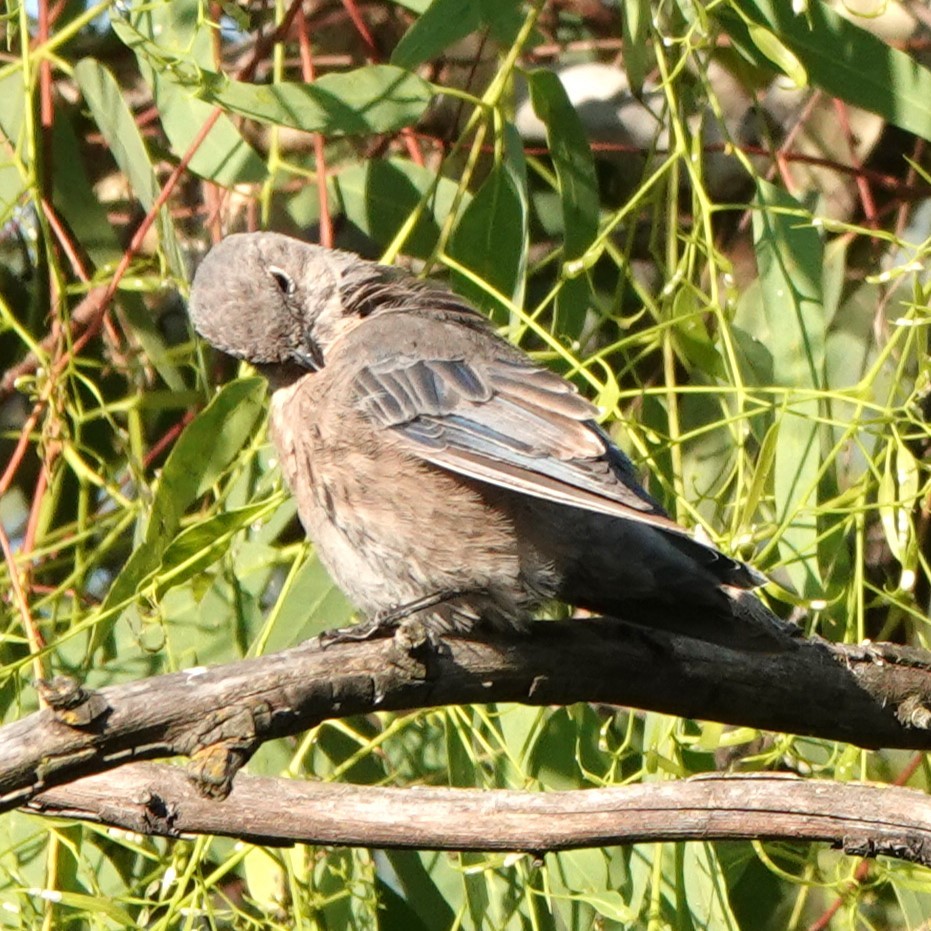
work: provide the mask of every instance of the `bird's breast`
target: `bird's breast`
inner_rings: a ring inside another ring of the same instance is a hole
[[[520,571],[514,525],[471,484],[406,452],[391,429],[378,426],[356,407],[352,395],[342,392],[339,385],[321,380],[327,369],[273,392],[269,422],[285,479],[296,500],[302,524],[335,581],[359,607],[371,611],[412,600],[434,592],[476,587],[501,578],[513,585]]]

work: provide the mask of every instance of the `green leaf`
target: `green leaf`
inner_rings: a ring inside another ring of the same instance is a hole
[[[739,926],[729,904],[725,874],[712,845],[707,843],[688,843],[683,846],[683,857],[682,870],[688,911],[694,931],[739,931]]]
[[[649,0],[622,0],[622,32],[624,53],[623,58],[623,66],[627,76],[629,86],[635,95],[639,95],[642,90],[644,79],[649,69],[648,40],[650,32],[651,10]]]
[[[262,847],[250,846],[244,856],[242,867],[249,900],[265,913],[272,913],[279,908],[285,899],[288,879],[286,871],[280,860],[281,854]]]
[[[691,371],[695,370],[706,375],[724,378],[726,374],[726,368],[723,360],[709,333],[695,294],[690,288],[679,288],[673,302],[673,327],[671,332],[676,351]]]
[[[877,505],[885,537],[894,558],[905,568],[914,568],[910,563],[910,554],[915,544],[910,516],[913,511],[919,492],[919,472],[915,457],[896,435],[887,447],[882,475],[877,492]]]
[[[172,588],[182,584],[207,568],[229,551],[232,536],[252,523],[273,507],[267,502],[260,502],[241,508],[223,512],[185,529],[175,537],[165,550],[156,572],[156,592],[159,597]]]
[[[254,427],[262,410],[267,387],[265,379],[256,376],[236,380],[224,386],[204,409],[184,430],[175,443],[162,471],[150,521],[150,528],[160,535],[173,535],[182,514],[198,497],[209,489],[236,459],[242,447],[254,434]]]
[[[376,875],[375,887],[378,903],[378,931],[433,931],[437,926],[435,916],[432,922],[428,924],[421,921],[414,910],[412,903],[408,902],[399,892],[393,882],[389,884]]]
[[[196,89],[201,97],[245,117],[281,126],[333,135],[362,135],[394,132],[415,123],[423,113],[434,95],[431,85],[416,75],[390,65],[371,65],[348,72],[329,74],[309,84],[283,82],[266,86],[236,81],[215,73],[201,72],[200,77],[206,83]]]
[[[898,901],[904,926],[909,931],[926,931],[928,917],[931,913],[931,891],[923,874],[924,868],[902,865],[895,880],[890,883]]]
[[[577,899],[588,904],[600,915],[614,922],[629,923],[636,920],[636,915],[627,904],[621,894],[613,890],[606,889],[595,892],[584,892],[577,895]]]
[[[600,198],[592,153],[578,114],[569,100],[565,88],[554,72],[542,69],[529,72],[527,79],[534,111],[545,126],[547,142],[555,171],[559,190],[564,232],[563,265],[571,263],[585,266],[585,256],[597,234],[599,218]],[[557,298],[554,328],[557,335],[576,340],[581,336],[591,299],[587,278],[573,276],[564,281]]]
[[[525,12],[522,4],[517,0],[478,0],[482,24],[487,26],[490,34],[502,47],[509,47],[516,39],[525,23]],[[544,39],[535,29],[527,39],[527,47],[531,47]]]
[[[135,120],[114,77],[107,68],[92,58],[84,58],[75,66],[74,74],[96,123],[120,169],[124,172],[141,204],[147,211],[151,209],[160,191],[150,157]],[[168,207],[161,206],[158,216],[159,236],[172,273],[182,280],[186,275],[185,263]]]
[[[748,30],[750,38],[763,55],[779,68],[784,74],[790,78],[797,88],[804,88],[808,82],[808,77],[804,67],[795,54],[768,29],[756,24],[750,24]]]
[[[106,896],[93,896],[81,893],[55,890],[48,894],[48,899],[63,907],[78,910],[88,916],[97,914],[117,923],[118,927],[131,927],[135,924],[133,916],[130,912],[116,904]],[[39,894],[42,898],[46,897],[45,890],[29,890],[34,894]]]
[[[0,223],[5,223],[12,215],[13,211],[26,192],[26,183],[18,164],[13,158],[5,155],[5,147],[0,153]]]
[[[73,121],[65,114],[60,114],[53,125],[53,142],[56,154],[56,165],[53,181],[54,185],[53,202],[79,239],[82,248],[99,268],[117,260],[122,252],[105,207],[95,193],[82,157],[81,146]]]
[[[450,866],[449,858],[438,852],[424,852],[401,850],[386,850],[385,855],[407,902],[428,928],[453,928],[456,923],[456,910],[462,906],[462,883],[457,871]]]
[[[779,436],[778,426],[774,423],[767,431],[761,444],[752,475],[745,494],[742,515],[737,526],[746,527],[752,526],[758,508],[762,500],[775,460]]]
[[[261,377],[251,377],[228,383],[179,436],[164,466],[155,495],[143,543],[134,552],[113,583],[101,609],[105,612],[132,597],[140,586],[158,567],[164,553],[175,536],[181,517],[189,506],[214,483],[235,460],[244,444],[251,438],[263,405],[266,383]],[[94,638],[97,644],[102,634],[98,632]]]
[[[0,78],[0,128],[5,138],[19,150],[23,143],[25,104],[29,99],[29,91],[24,82],[24,72],[21,66],[12,69]]]
[[[568,272],[572,266],[586,268],[593,263],[587,254],[598,233],[600,197],[594,159],[578,112],[572,104],[561,81],[551,70],[539,69],[526,75],[534,111],[546,129],[546,138],[556,175],[564,231],[563,252],[563,271],[566,276],[556,298],[556,318],[552,326],[556,335],[569,340],[581,339],[592,298],[587,276]]]
[[[460,219],[450,242],[449,255],[475,276],[518,306],[522,304],[526,277],[528,213],[527,209],[526,172],[521,141],[512,124],[507,124],[505,131],[505,150],[503,159],[493,170]],[[510,320],[510,310],[472,278],[457,272],[453,276],[458,290],[467,298],[493,315],[499,323]]]
[[[21,67],[11,71],[0,80],[0,135],[8,140],[8,144],[0,146],[0,222],[6,221],[26,190],[26,179],[18,160],[23,158],[24,100],[28,99],[28,92],[24,86],[23,78],[24,72]]]
[[[285,648],[308,639],[326,630],[343,626],[349,623],[353,614],[353,607],[333,582],[316,555],[312,554],[300,568],[288,590],[282,593],[281,599],[274,610],[274,627],[265,644],[266,652]]]
[[[455,202],[458,185],[449,178],[437,178],[433,172],[402,158],[372,160],[348,168],[334,177],[334,185],[346,217],[382,247],[392,242],[421,203],[425,201],[425,206],[408,234],[403,246],[405,252],[424,259],[433,253],[442,226],[446,221]],[[461,202],[467,206],[471,199],[467,193]]]
[[[761,179],[758,188],[759,209],[754,213],[754,242],[760,277],[763,310],[768,328],[768,345],[772,353],[774,383],[793,391],[818,392],[824,384],[826,331],[821,282],[822,254],[821,240],[798,203],[786,193]],[[779,542],[790,574],[800,593],[810,596],[822,593],[816,559],[818,531],[814,514],[821,461],[821,404],[815,396],[796,400],[790,394],[779,421],[779,440],[776,452],[774,484],[777,519],[785,528]]]
[[[743,18],[724,12],[720,19],[735,43],[755,61],[759,31],[752,37],[747,22],[765,28],[805,70],[810,83],[831,95],[880,115],[890,122],[931,141],[931,72],[908,53],[896,49],[834,12],[824,3],[810,3],[804,15],[794,14],[791,4],[782,0],[734,0]]]
[[[618,880],[617,855],[615,850],[592,848],[566,851],[546,857],[548,880],[554,895],[553,902],[558,914],[563,920],[558,927],[599,927],[596,915],[603,916],[613,922],[621,922],[626,928],[636,921],[637,914],[617,891]]]
[[[85,167],[80,143],[69,115],[58,114],[53,127],[53,138],[56,155],[56,169],[54,173],[54,204],[66,221],[88,255],[99,268],[104,268],[117,262],[123,251],[106,211],[95,192]],[[183,379],[170,358],[165,342],[151,311],[147,308],[139,294],[121,288],[119,300],[133,333],[146,355],[167,385],[175,391],[183,391],[185,387]]]
[[[162,126],[176,155],[180,157],[187,153],[207,122],[214,114],[214,107],[205,101],[196,99],[188,88],[182,86],[173,78],[166,61],[175,56],[189,67],[198,62],[210,62],[201,37],[209,39],[205,29],[194,36],[179,32],[178,22],[185,22],[184,17],[171,16],[177,4],[158,4],[150,7],[130,24],[114,15],[111,22],[114,32],[136,55],[143,78],[150,87]],[[265,163],[243,139],[233,122],[222,113],[199,145],[189,163],[190,170],[205,179],[226,187],[241,183],[264,181],[267,174]]]
[[[556,173],[564,219],[565,238],[564,255],[566,260],[577,259],[584,255],[597,235],[600,205],[598,184],[591,150],[577,111],[570,101],[563,85],[555,73],[540,68],[529,73],[527,79],[534,111],[545,126],[548,146]]]
[[[480,8],[478,0],[433,0],[398,43],[391,56],[391,63],[399,67],[412,69],[437,56],[451,45],[478,29],[480,25]]]

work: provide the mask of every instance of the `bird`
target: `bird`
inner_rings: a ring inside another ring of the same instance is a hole
[[[195,332],[222,352],[251,363],[270,382],[269,431],[304,528],[331,577],[377,632],[415,614],[438,632],[522,632],[549,603],[561,602],[578,609],[717,643],[764,650],[780,648],[791,625],[770,612],[751,591],[767,581],[756,569],[693,537],[642,487],[633,464],[598,423],[599,410],[568,381],[504,339],[478,310],[441,284],[392,267],[273,232],[232,233],[214,245],[196,269],[187,306]]]

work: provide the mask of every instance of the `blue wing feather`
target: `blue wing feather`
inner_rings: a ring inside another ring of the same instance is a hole
[[[685,533],[638,484],[632,464],[595,422],[596,409],[559,376],[531,364],[496,358],[481,362],[454,360],[385,360],[360,372],[355,385],[359,403],[369,416],[407,441],[412,452],[438,465],[495,484],[583,508],[652,523],[677,533]]]

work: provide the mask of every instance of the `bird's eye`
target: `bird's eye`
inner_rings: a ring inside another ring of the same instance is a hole
[[[296,291],[296,286],[294,281],[289,274],[282,269],[276,266],[269,266],[268,271],[277,286],[283,295],[291,295]]]

